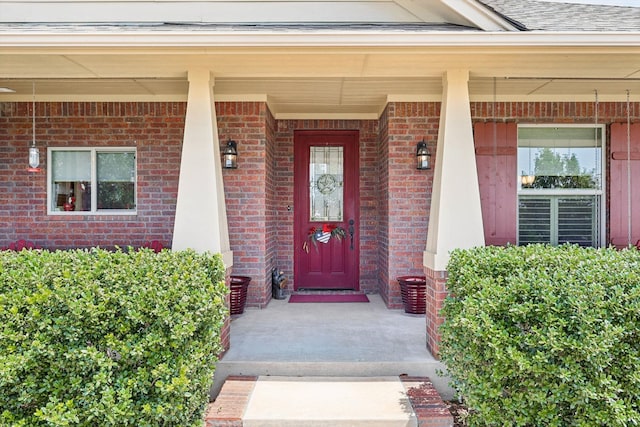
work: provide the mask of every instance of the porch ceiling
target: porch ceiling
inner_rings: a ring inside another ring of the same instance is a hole
[[[564,100],[591,101],[597,89],[600,100],[625,100],[628,89],[633,100],[640,100],[640,46],[597,48],[506,47],[482,48],[461,47],[401,48],[302,48],[164,49],[160,52],[143,49],[41,49],[0,49],[0,87],[12,88],[16,93],[0,93],[0,101],[32,100],[32,83],[36,82],[36,101],[54,101],[187,100],[187,70],[196,67],[208,68],[215,77],[214,97],[218,100],[265,100],[277,118],[312,117],[377,118],[388,101],[440,100],[442,92],[442,76],[448,69],[468,69],[470,73],[470,92],[472,101],[493,100],[543,101]]]

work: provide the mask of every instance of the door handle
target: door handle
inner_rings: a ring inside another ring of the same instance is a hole
[[[349,227],[348,229],[350,237],[350,249],[353,250],[354,250],[354,225],[355,221],[352,219],[350,219],[349,222]]]

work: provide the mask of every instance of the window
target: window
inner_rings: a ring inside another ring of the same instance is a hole
[[[310,191],[310,221],[343,221],[343,147],[312,146],[310,153],[310,181],[309,185]]]
[[[568,125],[564,126],[520,125],[518,129],[518,166],[519,172],[518,213],[518,244],[541,243],[558,244],[571,243],[583,246],[602,246],[604,233],[603,227],[604,221],[601,205],[604,195],[604,187],[602,182],[604,162],[603,126],[590,125]]]
[[[62,214],[67,212],[106,213],[136,213],[136,153],[135,148],[101,148],[97,149],[71,148],[49,148],[49,178],[48,205],[50,214]]]

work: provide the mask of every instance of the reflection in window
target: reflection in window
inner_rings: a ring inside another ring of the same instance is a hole
[[[585,246],[599,246],[602,242],[604,218],[601,206],[603,198],[603,127],[586,125],[582,126],[549,126],[521,125],[518,129],[518,160],[519,184],[518,207],[518,244],[538,243],[557,244],[570,243]]]
[[[315,146],[310,148],[310,169],[309,177],[310,199],[310,221],[343,221],[343,147],[335,147],[327,146],[317,147]]]
[[[520,174],[520,184],[522,189],[600,189],[602,185],[602,128],[598,127],[520,127],[518,131],[518,167]]]
[[[51,179],[49,192],[50,212],[96,212],[104,210],[111,210],[135,212],[136,206],[136,176],[135,149],[62,149],[50,148],[50,163]]]
[[[96,152],[97,160],[97,201],[98,209],[132,209],[135,205],[135,158],[134,153],[130,152],[118,153],[112,153]]]

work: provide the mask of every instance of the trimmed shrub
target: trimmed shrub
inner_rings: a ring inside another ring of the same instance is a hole
[[[111,252],[96,249],[49,252],[30,250],[0,253],[0,425],[29,426],[201,426],[217,355],[220,351],[219,335],[226,313],[223,263],[218,255],[163,251],[157,254],[150,250]]]
[[[558,247],[531,245],[520,247],[490,247],[453,251],[448,268],[448,287],[451,296],[445,301],[442,313],[446,318],[442,328],[441,357],[460,393],[474,413],[470,420],[472,425],[503,426],[627,426],[640,424],[640,273],[640,251],[633,249],[624,250],[581,248],[569,245]]]

